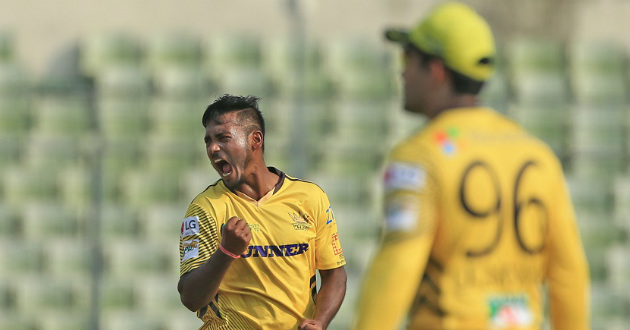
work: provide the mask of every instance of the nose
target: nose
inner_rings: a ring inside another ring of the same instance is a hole
[[[209,143],[207,146],[207,151],[209,155],[213,154],[221,150],[218,144],[216,143]]]

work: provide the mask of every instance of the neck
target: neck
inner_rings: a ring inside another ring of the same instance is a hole
[[[430,113],[429,118],[432,119],[439,115],[441,113],[447,110],[457,108],[464,108],[475,107],[479,106],[479,100],[477,96],[472,94],[462,94],[443,99],[445,100],[437,106],[433,108],[436,109]]]
[[[257,201],[259,200],[272,190],[274,189],[278,181],[279,177],[278,175],[269,171],[264,162],[252,165],[250,170],[246,174],[245,180],[241,185],[236,188],[236,190],[244,194]]]

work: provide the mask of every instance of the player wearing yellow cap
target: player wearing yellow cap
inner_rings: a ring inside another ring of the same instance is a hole
[[[202,330],[325,330],[341,305],[346,289],[345,261],[337,232],[337,225],[327,195],[315,184],[293,178],[274,168],[266,166],[263,155],[265,125],[255,97],[224,95],[208,106],[202,118],[202,124],[206,128],[205,141],[208,157],[221,179],[197,196],[190,205],[181,227],[180,246],[181,267],[178,288],[183,304],[203,320]],[[322,281],[319,293],[316,289],[316,274],[318,270]]]
[[[428,116],[429,122],[424,128],[395,147],[388,157],[384,181],[385,218],[381,245],[365,276],[354,326],[356,330],[397,330],[404,316],[408,316],[407,329],[447,330],[505,329],[540,330],[544,321],[544,289],[546,284],[552,329],[589,329],[589,273],[561,165],[549,147],[525,131],[516,123],[491,109],[479,105],[478,94],[495,69],[495,48],[492,33],[484,19],[468,6],[453,2],[439,5],[411,31],[391,29],[386,32],[386,38],[403,45],[405,58],[403,74],[405,110]]]

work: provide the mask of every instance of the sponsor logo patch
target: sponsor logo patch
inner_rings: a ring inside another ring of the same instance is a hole
[[[334,254],[337,255],[339,255],[343,253],[343,251],[340,242],[339,237],[337,233],[336,233],[332,235],[331,242]]]
[[[190,240],[182,242],[183,254],[182,260],[181,261],[183,262],[189,259],[198,257],[199,251],[199,240],[195,239],[191,240]]]
[[[412,197],[398,197],[388,202],[386,206],[385,229],[387,232],[396,231],[406,231],[411,230],[414,228],[419,215],[419,206]]]
[[[182,238],[188,236],[199,234],[199,218],[196,216],[192,216],[194,217],[186,217],[182,223],[181,230],[181,236]]]
[[[387,192],[395,190],[403,190],[418,191],[424,189],[426,182],[426,172],[421,166],[413,164],[397,162],[392,162],[386,169],[384,181],[385,191]]]
[[[333,213],[332,206],[329,206],[326,211],[327,217],[326,225],[333,223],[335,220],[334,211]]]
[[[526,295],[502,295],[492,297],[488,300],[490,316],[490,321],[493,327],[498,328],[523,328],[531,326],[533,319],[533,315],[530,309],[529,303]]]
[[[293,221],[293,226],[294,230],[298,230],[305,231],[309,230],[311,228],[311,224],[309,224],[307,220],[307,216],[299,213],[294,212],[290,212],[289,215]]]

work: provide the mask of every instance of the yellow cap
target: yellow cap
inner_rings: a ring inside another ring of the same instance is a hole
[[[411,43],[425,53],[436,56],[442,59],[447,67],[459,73],[479,81],[488,80],[494,72],[496,61],[494,39],[490,28],[486,21],[473,9],[463,3],[455,2],[450,2],[438,6],[412,30],[392,29],[386,30],[385,36],[389,40],[404,44]]]

